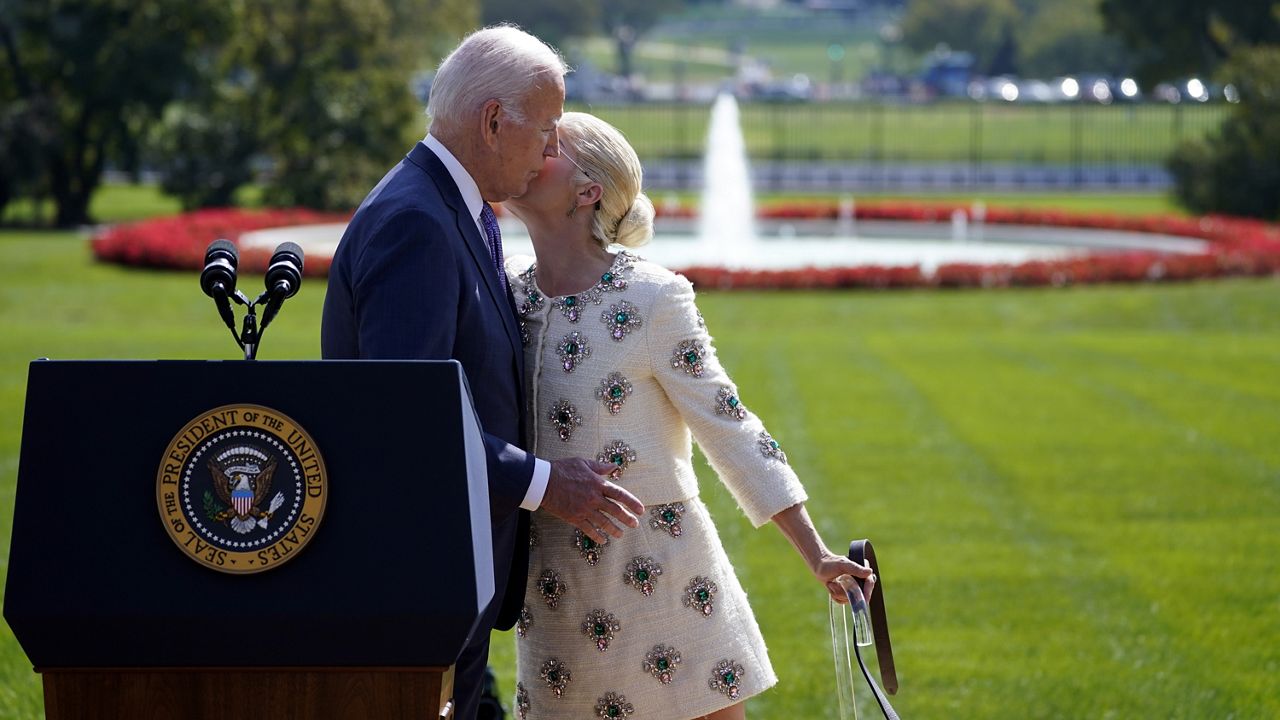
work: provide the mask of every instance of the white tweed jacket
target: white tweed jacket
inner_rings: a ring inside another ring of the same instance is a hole
[[[537,285],[536,269],[527,258],[512,258],[506,266],[520,319],[526,357],[525,372],[529,449],[542,458],[588,457],[618,464],[617,481],[648,506],[694,497],[699,493],[693,468],[691,439],[695,439],[750,521],[758,528],[780,511],[807,499],[803,486],[787,463],[786,456],[755,415],[742,403],[738,392],[718,360],[688,280],[660,266],[622,251],[597,285],[575,296],[547,297]]]

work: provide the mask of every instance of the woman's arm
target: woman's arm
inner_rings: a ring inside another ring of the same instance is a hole
[[[812,574],[825,585],[832,598],[841,603],[847,603],[847,596],[835,579],[845,574],[868,580],[864,585],[864,594],[869,600],[876,580],[870,568],[854,563],[846,557],[836,555],[828,549],[816,530],[802,501],[772,516],[771,520],[787,538],[806,563]]]

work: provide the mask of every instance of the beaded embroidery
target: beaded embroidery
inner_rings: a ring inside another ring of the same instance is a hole
[[[718,589],[714,582],[702,576],[697,576],[690,583],[685,590],[684,606],[698,610],[705,617],[711,616],[714,610],[713,601]]]
[[[601,652],[607,651],[609,644],[614,638],[615,633],[619,632],[621,627],[619,622],[612,613],[608,613],[600,609],[595,609],[586,615],[586,620],[581,627],[584,634],[595,642],[597,649]]]
[[[576,295],[571,295],[558,298],[554,300],[552,305],[553,309],[559,310],[566,319],[572,323],[576,323],[580,317],[580,309],[583,303]]]
[[[566,590],[567,586],[560,578],[559,573],[549,569],[544,569],[540,576],[538,583],[538,589],[549,608],[554,609],[558,606],[559,600]]]
[[[701,377],[704,369],[703,362],[706,356],[706,351],[702,344],[694,340],[684,340],[679,343],[675,349],[671,361],[671,366],[695,377]]]
[[[521,609],[518,619],[515,626],[517,637],[524,638],[527,634],[533,622],[533,617],[528,605],[524,605]]]
[[[613,692],[609,692],[599,699],[595,709],[598,718],[608,720],[614,718],[627,718],[634,714],[634,706],[626,700],[625,696]]]
[[[601,314],[601,321],[609,328],[611,337],[616,341],[621,342],[626,335],[642,325],[642,320],[636,308],[629,302],[624,300],[619,303],[611,305],[609,309]]]
[[[516,696],[514,701],[516,714],[519,720],[526,720],[530,707],[529,694],[523,684],[518,682]]]
[[[550,410],[548,418],[556,428],[561,441],[569,441],[575,428],[583,424],[583,420],[574,407],[567,400],[561,399],[554,404]]]
[[[682,533],[680,521],[685,509],[683,503],[677,502],[657,506],[651,510],[650,526],[655,529],[665,530],[673,537],[679,537]]]
[[[716,402],[716,413],[721,414],[740,421],[745,419],[747,414],[745,408],[730,386],[724,386],[718,392]]]
[[[598,543],[586,535],[580,530],[575,529],[573,543],[589,566],[595,566],[599,561],[601,549],[609,544],[607,536],[604,543]]]
[[[517,309],[520,316],[524,317],[543,308],[544,298],[535,286],[534,273],[534,267],[532,266],[518,276],[521,281],[521,289],[526,298]]]
[[[518,323],[520,338],[523,346],[528,346],[531,342],[531,336],[526,321],[520,320]]]
[[[630,464],[636,461],[636,454],[629,445],[619,439],[605,446],[604,450],[596,457],[599,462],[611,462],[617,467],[610,475],[616,479],[621,476]]]
[[[540,676],[551,690],[556,698],[561,698],[567,684],[572,678],[571,673],[565,664],[552,657],[544,662],[540,670]]]
[[[631,383],[620,372],[614,372],[604,379],[596,392],[596,397],[602,400],[605,406],[611,414],[616,415],[620,412],[626,399],[632,392],[633,388]]]
[[[537,547],[540,542],[540,529],[538,523],[531,522],[529,526],[529,548]]]
[[[626,567],[624,578],[625,583],[634,587],[643,595],[647,597],[651,596],[654,590],[655,579],[663,573],[662,568],[652,557],[636,556]]]
[[[726,659],[720,661],[714,668],[709,684],[711,689],[724,694],[734,700],[738,699],[740,692],[740,686],[744,671],[742,666],[731,660]]]
[[[783,464],[787,464],[787,458],[785,453],[781,450],[778,442],[772,438],[768,432],[762,430],[758,436],[758,444],[761,454],[767,458],[774,458],[780,460]]]
[[[577,331],[573,331],[565,336],[556,349],[557,354],[561,357],[563,369],[567,372],[572,372],[577,365],[584,359],[590,356],[591,352],[588,340]]]
[[[681,654],[674,648],[659,644],[650,651],[643,662],[643,669],[665,685],[670,684],[676,671],[676,665],[681,663]]]

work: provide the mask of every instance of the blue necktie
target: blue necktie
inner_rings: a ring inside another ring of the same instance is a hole
[[[504,263],[500,229],[494,212],[489,204],[485,203],[480,215],[481,221],[486,233],[490,252],[498,277],[501,286],[504,292],[508,292],[508,283],[504,267]]]

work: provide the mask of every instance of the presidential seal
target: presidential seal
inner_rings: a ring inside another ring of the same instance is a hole
[[[194,560],[217,571],[240,574],[261,572],[276,567],[297,555],[313,536],[323,516],[327,492],[327,477],[321,453],[304,429],[283,413],[257,405],[227,405],[201,414],[180,430],[166,448],[157,475],[157,504],[165,529],[180,549]]]

